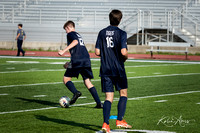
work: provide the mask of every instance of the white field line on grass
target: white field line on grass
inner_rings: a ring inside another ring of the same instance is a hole
[[[0,87],[1,88],[8,88],[13,87],[26,86],[32,86],[43,85],[47,85],[60,84],[64,82],[53,82],[51,83],[43,83],[29,84],[15,85],[1,86]],[[79,81],[73,81],[74,83],[79,82],[84,82],[81,80]],[[98,80],[91,80],[95,82],[96,81],[100,81],[100,79],[96,79]]]
[[[6,94],[0,94],[0,96],[5,96],[9,94],[4,93]]]
[[[175,132],[167,131],[153,130],[145,130],[131,129],[114,129],[116,130],[111,130],[111,133],[123,133],[132,132],[136,132],[139,133],[137,132],[142,133],[177,133]],[[94,133],[104,133],[101,131],[97,131]]]
[[[5,61],[8,63],[16,63],[19,64],[17,63],[24,64],[37,64],[41,62],[38,61]]]
[[[47,69],[43,70],[29,69],[30,70],[16,71],[8,71],[0,72],[1,73],[16,73],[29,72],[33,72],[48,71],[65,71],[65,69]],[[137,67],[135,68],[142,67],[148,67],[163,66],[177,66],[188,65],[192,65],[190,64],[164,64],[162,65],[145,65],[131,66],[125,66],[125,68],[132,68]],[[94,67],[91,69],[100,69],[100,67]]]
[[[36,95],[32,96],[36,98],[37,97],[46,97],[48,95]]]
[[[161,63],[178,63],[193,64],[200,64],[200,62],[196,61],[173,61],[157,60],[142,60],[132,59],[128,59],[127,62],[143,62],[147,63],[145,62]],[[66,60],[70,60],[70,58],[62,57],[30,57],[26,56],[24,57],[8,56],[0,56],[0,58],[6,58],[21,59],[51,59]],[[100,58],[91,58],[92,61],[100,61]]]
[[[147,76],[142,76],[132,77],[128,77],[128,79],[132,79],[143,78],[150,78],[163,77],[177,76],[181,76],[192,75],[200,75],[200,73],[185,73],[181,74],[173,74],[165,75],[161,75]]]
[[[47,71],[64,71],[66,69],[48,69],[42,70],[30,69],[31,70],[18,71],[10,71],[0,72],[1,73],[16,73],[29,72],[34,72]]]
[[[169,100],[159,100],[157,101],[153,101],[159,103],[166,102]]]
[[[18,59],[52,59],[65,60],[70,60],[70,58],[63,57],[65,58],[61,57],[59,58],[57,57],[32,57],[34,56],[30,57],[31,56],[27,57],[29,56],[22,57],[18,56],[20,57],[12,56],[0,56],[0,58],[5,58]]]
[[[194,75],[200,75],[200,73],[185,73],[181,74],[175,74],[161,75],[147,76],[140,76],[132,77],[128,77],[128,79],[133,79],[146,78],[150,78],[163,77],[178,76]],[[53,82],[51,83],[43,83],[29,84],[15,85],[0,86],[0,88],[8,88],[13,87],[26,86],[30,86],[45,85],[56,84],[60,84],[64,82]],[[92,80],[93,82],[100,81],[100,79],[95,79],[97,80]],[[72,81],[75,82],[84,82],[81,80],[77,80],[79,81]]]
[[[59,84],[64,83],[62,82],[54,82],[52,83],[43,83],[29,84],[15,85],[14,85],[0,86],[0,88],[8,88],[13,87],[26,86],[33,86],[42,85],[46,85]],[[73,80],[73,82],[74,82],[74,81]]]
[[[180,95],[184,94],[199,93],[200,91],[189,91],[187,92],[173,93],[169,94],[155,95],[150,96],[138,97],[132,98],[128,98],[128,100],[135,100],[149,98],[161,97],[168,96]],[[12,111],[4,112],[0,112],[0,114],[10,114],[15,113],[26,112],[35,111],[44,110],[51,109],[60,108],[58,107],[48,107],[46,108],[34,109],[24,110]],[[82,106],[96,104],[96,102],[93,102],[91,103],[77,104],[71,106]],[[112,100],[114,101],[118,101],[117,98],[116,100]]]
[[[146,98],[153,98],[157,97],[170,96],[178,95],[185,94],[195,93],[200,92],[200,91],[190,91],[186,92],[182,92],[178,93],[166,94],[158,95],[148,96],[140,97],[132,98],[128,98],[128,100],[136,100]]]
[[[59,108],[57,107],[49,107],[45,108],[36,109],[24,110],[13,111],[5,112],[0,112],[0,114],[9,114],[16,113],[27,112],[34,111],[45,110]]]
[[[5,68],[10,70],[12,69],[15,69],[15,67],[11,67],[9,68]]]
[[[163,60],[137,60],[133,59],[135,60],[131,59],[128,59],[127,62],[140,62],[151,63],[149,62],[154,63],[175,63],[180,64],[178,63],[185,64],[200,64],[200,62],[198,61],[169,61],[165,60],[167,61]]]
[[[125,68],[134,67],[149,67],[162,66],[176,66],[189,65],[194,65],[192,64],[162,64],[158,65],[145,65],[131,66],[125,66]]]
[[[85,97],[79,97],[79,99],[86,99],[88,97],[83,96]]]
[[[159,72],[155,72],[157,73],[153,73],[153,74],[157,75],[162,73]]]

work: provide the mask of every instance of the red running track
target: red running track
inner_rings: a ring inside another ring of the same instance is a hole
[[[61,57],[58,54],[58,52],[41,51],[26,51],[25,56],[35,56],[52,57]],[[185,55],[158,55],[154,54],[153,59],[156,60],[186,60],[185,57]],[[152,59],[150,55],[151,54],[129,54],[128,57],[130,59]],[[9,50],[0,50],[0,55],[16,56],[17,52],[15,49],[15,51]],[[200,56],[195,56],[191,55],[193,56],[188,56],[188,61],[200,61]],[[98,58],[94,53],[90,53],[90,57],[93,58]],[[70,57],[70,54],[69,53],[65,53],[62,57]]]

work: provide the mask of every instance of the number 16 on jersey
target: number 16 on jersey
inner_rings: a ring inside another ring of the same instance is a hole
[[[114,46],[113,38],[111,37],[106,37],[107,43],[107,48],[113,48]]]

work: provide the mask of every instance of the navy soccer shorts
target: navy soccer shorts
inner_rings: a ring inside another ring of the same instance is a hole
[[[102,92],[114,92],[114,87],[115,85],[115,90],[118,91],[122,89],[126,89],[128,88],[127,77],[125,76],[123,77],[101,77],[101,82]]]
[[[78,78],[78,77],[80,73],[83,79],[84,80],[90,78],[88,79],[93,79],[93,74],[91,68],[92,67],[83,67],[79,68],[67,68],[67,69],[64,75],[66,77],[74,77]]]

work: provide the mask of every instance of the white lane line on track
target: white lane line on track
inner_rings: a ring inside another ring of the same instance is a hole
[[[138,97],[132,98],[128,98],[128,100],[135,100],[149,98],[161,97],[168,96],[180,95],[184,94],[199,93],[200,91],[187,91],[189,92],[184,92],[174,93],[168,94],[156,95],[148,96]],[[16,113],[27,112],[34,111],[45,110],[58,108],[60,107],[48,107],[46,108],[34,109],[24,110],[12,111],[4,112],[0,112],[0,116],[2,114],[9,114]],[[93,102],[91,103],[77,104],[71,106],[82,106],[96,104],[96,102]],[[115,101],[119,101],[117,100],[112,100]]]
[[[181,74],[175,74],[161,75],[148,76],[144,76],[130,77],[126,77],[129,79],[135,79],[146,78],[150,78],[163,77],[178,76],[194,75],[200,75],[200,73],[185,73]],[[45,85],[56,84],[60,84],[64,82],[54,82],[52,83],[43,83],[29,84],[15,85],[0,86],[0,88],[6,88],[13,87],[26,86],[30,86]],[[92,80],[93,82],[100,81],[100,79],[95,79],[97,80]],[[75,82],[84,82],[81,80],[79,81],[72,81]]]
[[[32,52],[26,52],[26,55],[34,55],[36,53]]]

